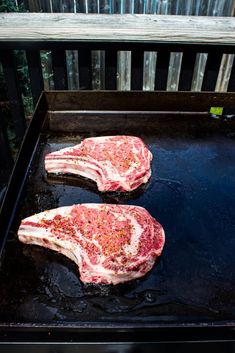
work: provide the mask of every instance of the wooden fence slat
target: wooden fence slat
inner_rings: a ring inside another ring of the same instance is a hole
[[[220,52],[209,52],[208,55],[203,81],[202,86],[202,91],[214,91],[215,89],[217,79],[219,71],[222,58],[222,53]]]
[[[41,63],[40,52],[39,50],[35,50],[29,49],[30,50],[26,50],[26,54],[28,65],[29,74],[31,87],[34,106],[35,106],[37,102],[40,95],[44,88]]]
[[[71,90],[75,90],[79,89],[79,82],[78,63],[78,52],[75,50],[67,50],[66,53],[67,74],[68,85],[68,89]]]
[[[231,71],[230,80],[229,78],[228,90],[226,91],[231,92],[235,92],[235,59],[233,62],[233,66]]]
[[[99,90],[104,89],[105,85],[105,55],[103,50],[96,50],[91,52],[91,61],[92,81],[92,89],[95,90]]]
[[[155,90],[166,90],[168,73],[168,69],[170,56],[170,51],[165,51],[164,49],[162,50],[157,52],[157,62],[156,66],[155,85]]]
[[[153,91],[154,89],[155,83],[156,65],[157,57],[157,53],[155,52],[145,51],[144,55],[144,59],[143,78],[143,90],[149,90]]]
[[[78,55],[79,71],[79,88],[82,89],[91,89],[91,81],[92,83],[91,76],[91,50],[83,49],[78,51]]]
[[[176,91],[178,90],[179,80],[181,68],[182,59],[183,53],[181,52],[171,52],[170,56],[168,72],[167,83],[167,91]]]
[[[68,88],[67,79],[66,60],[66,55],[65,50],[61,50],[57,49],[59,50],[53,50],[52,53],[52,65],[54,77],[54,88],[58,90],[64,90]]]
[[[25,132],[26,127],[26,123],[24,115],[24,111],[21,93],[20,90],[16,64],[15,59],[14,52],[10,50],[5,50],[0,52],[0,56],[2,64],[5,79],[7,88],[7,93],[10,104],[10,109],[12,116],[14,128],[16,135],[16,143],[19,145],[21,142]]]
[[[3,115],[0,108],[0,167],[5,169],[10,168],[13,166],[13,159],[10,150],[10,148],[6,132]]]
[[[126,51],[120,50],[122,51],[118,51],[117,62],[117,89],[120,90],[127,91],[131,89],[131,51],[129,50],[124,50]]]
[[[116,90],[117,86],[117,51],[115,50],[109,50],[105,51],[105,89],[110,90]]]
[[[185,51],[183,54],[179,83],[179,85],[178,90],[189,91],[190,91],[191,88],[193,75],[195,62],[196,60],[196,52],[194,51]]]
[[[134,90],[142,90],[143,88],[143,73],[144,55],[144,51],[140,50],[132,50],[131,55],[131,89]]]
[[[215,88],[216,93],[217,92],[225,92],[227,91],[230,78],[231,72],[233,66],[234,58],[235,55],[233,54],[223,54],[223,55],[219,72]]]
[[[204,52],[201,52],[197,53],[195,62],[193,76],[192,80],[191,91],[201,91],[202,87],[202,86],[207,59],[208,54]]]
[[[77,0],[77,12],[81,13],[85,13],[88,12],[88,8],[87,7],[89,6],[86,6],[86,1],[84,0]]]

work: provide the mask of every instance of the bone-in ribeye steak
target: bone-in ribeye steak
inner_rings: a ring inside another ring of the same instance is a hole
[[[78,204],[45,211],[22,220],[18,233],[19,240],[27,244],[32,244],[39,245],[54,250],[63,254],[72,260],[78,265],[80,273],[80,278],[83,282],[96,283],[116,284],[134,279],[142,276],[151,270],[157,257],[161,254],[165,239],[164,231],[162,227],[144,208],[137,206],[121,205],[99,204]]]
[[[56,173],[81,175],[82,176],[94,180],[97,184],[99,191],[132,191],[142,184],[147,182],[151,175],[150,163],[152,159],[152,154],[140,138],[133,136],[101,136],[103,137],[86,138],[78,145],[47,154],[45,158],[45,168],[48,173]]]

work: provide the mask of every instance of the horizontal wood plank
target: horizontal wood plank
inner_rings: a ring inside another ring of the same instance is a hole
[[[188,130],[194,126],[191,125],[196,124],[199,128],[203,123],[204,127],[208,124],[211,128],[214,122],[218,123],[215,118],[212,122],[208,113],[192,113],[188,113],[156,112],[107,112],[103,111],[99,112],[90,112],[48,111],[48,127],[50,132],[75,133],[87,133],[88,128],[91,131],[101,134],[106,134],[111,132],[114,134],[136,134],[137,131],[152,133],[163,133],[163,131],[169,135],[169,127],[173,133],[178,133],[182,134],[183,131]]]
[[[182,16],[150,15],[132,15],[128,14],[124,15],[75,14],[69,13],[64,14],[54,13],[2,13],[0,16],[0,42],[19,41],[76,41],[80,42],[84,41],[126,42],[170,43],[210,44],[235,45],[235,18],[231,17]]]
[[[129,91],[62,91],[52,91],[44,93],[46,98],[49,111],[61,110],[63,111],[68,110],[95,111],[99,110],[106,111],[149,111],[166,111],[209,112],[210,107],[222,107],[231,108],[235,106],[235,93],[223,93],[215,92],[211,93],[193,92],[169,92],[159,91],[157,92]]]

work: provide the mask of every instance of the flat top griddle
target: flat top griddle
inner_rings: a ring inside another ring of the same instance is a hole
[[[177,114],[161,123],[164,129],[149,129],[147,125],[145,129],[137,123],[139,114],[135,115],[130,125],[123,127],[119,134],[131,133],[142,138],[153,154],[152,175],[149,182],[132,193],[100,193],[93,182],[82,178],[71,176],[49,176],[45,173],[43,161],[46,153],[79,143],[84,137],[101,135],[97,117],[97,131],[93,128],[89,130],[89,118],[87,122],[87,132],[75,132],[52,131],[50,125],[40,129],[31,145],[27,141],[32,157],[28,170],[25,174],[25,184],[8,232],[1,259],[0,278],[0,319],[2,325],[43,325],[63,327],[132,327],[160,327],[194,325],[221,325],[234,326],[235,320],[235,176],[235,160],[234,123],[216,122],[209,116],[202,118],[198,115],[186,114],[182,120]],[[74,263],[62,255],[40,247],[23,245],[18,240],[16,234],[21,219],[35,213],[52,208],[86,202],[129,204],[143,206],[163,225],[166,235],[166,243],[162,255],[149,273],[142,278],[115,286],[84,284],[80,282],[78,268]],[[114,122],[108,131],[107,126],[101,134],[108,135],[115,133]],[[181,121],[180,130],[171,127]],[[153,116],[151,120],[153,124],[159,119]]]

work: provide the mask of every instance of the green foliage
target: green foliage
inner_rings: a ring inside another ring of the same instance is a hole
[[[54,89],[54,85],[52,69],[50,65],[51,63],[51,51],[41,51],[41,55],[40,53],[41,59],[42,71],[44,82],[44,89],[48,90],[49,89]]]
[[[14,0],[0,0],[0,12],[22,12],[26,11],[24,4],[21,4],[17,6]]]

